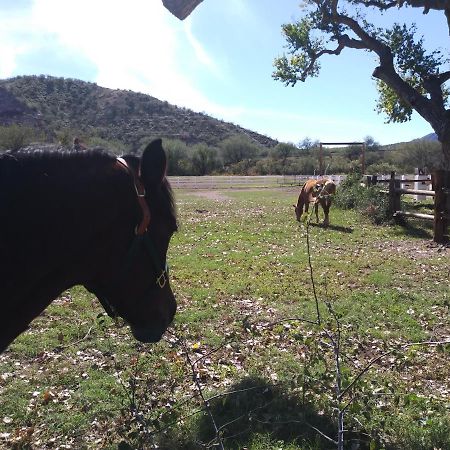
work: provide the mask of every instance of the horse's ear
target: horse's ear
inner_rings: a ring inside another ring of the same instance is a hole
[[[164,150],[162,146],[162,139],[156,139],[149,143],[142,154],[141,163],[141,177],[146,187],[147,186],[151,186],[160,185],[166,174],[167,158]]]

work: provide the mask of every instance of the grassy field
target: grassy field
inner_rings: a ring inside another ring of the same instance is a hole
[[[450,345],[450,288],[450,249],[430,243],[430,230],[414,222],[410,227],[375,227],[352,212],[331,209],[331,227],[309,226],[309,239],[314,281],[322,322],[318,326],[315,299],[309,268],[305,226],[296,223],[292,206],[298,190],[274,189],[257,190],[176,191],[180,228],[170,245],[169,258],[172,286],[180,304],[175,323],[162,342],[146,346],[133,340],[127,328],[105,316],[96,298],[77,286],[57,299],[0,358],[0,448],[35,449],[191,449],[216,448],[219,435],[224,449],[274,450],[337,448],[328,438],[337,439],[337,409],[345,409],[345,448],[433,450],[450,448]],[[339,326],[342,388],[357,380],[339,402],[335,399],[336,367],[333,348]]]

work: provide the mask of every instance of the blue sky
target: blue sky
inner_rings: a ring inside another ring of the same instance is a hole
[[[283,53],[284,40],[281,33],[281,25],[301,17],[300,0],[204,0],[185,21],[179,21],[164,8],[158,0],[0,0],[0,78],[29,74],[43,74],[83,79],[105,87],[133,90],[231,122],[283,141],[297,143],[306,137],[323,141],[358,141],[369,135],[382,144],[406,141],[425,135],[433,131],[426,121],[415,113],[412,121],[405,124],[384,124],[386,118],[374,111],[377,94],[371,74],[376,65],[376,59],[368,53],[348,49],[339,57],[330,56],[323,59],[320,76],[290,88],[271,78],[273,59]],[[386,14],[377,20],[379,24],[416,21],[427,45],[432,49],[440,48],[450,54],[448,33],[443,14],[435,11],[423,16],[420,10],[411,8]]]

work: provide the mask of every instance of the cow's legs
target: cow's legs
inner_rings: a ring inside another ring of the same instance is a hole
[[[314,205],[314,208],[316,217],[316,221],[318,224],[319,220],[318,210],[319,206],[319,201],[316,201]]]
[[[323,224],[324,226],[328,226],[329,224],[329,212],[331,204],[331,201],[328,199],[326,199],[322,206],[324,211],[324,220]]]

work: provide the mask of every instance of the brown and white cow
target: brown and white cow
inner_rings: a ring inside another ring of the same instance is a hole
[[[332,201],[332,197],[336,191],[336,184],[330,179],[322,178],[320,179],[311,179],[305,182],[299,195],[297,205],[293,205],[295,209],[296,218],[300,222],[303,211],[308,214],[309,204],[314,202],[315,213],[317,222],[319,222],[318,209],[319,204],[321,205],[325,215],[323,223],[324,227],[329,225],[329,211]]]

